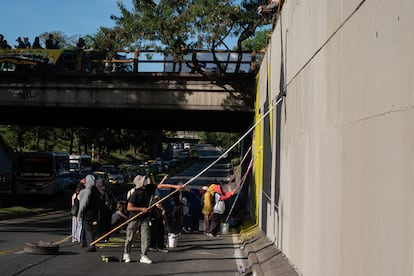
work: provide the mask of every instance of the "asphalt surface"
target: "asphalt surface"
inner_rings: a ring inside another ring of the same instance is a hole
[[[257,226],[240,232],[230,228],[226,234],[215,237],[209,237],[201,233],[180,234],[177,239],[176,247],[168,248],[169,252],[148,252],[148,256],[153,260],[153,264],[143,264],[139,262],[140,250],[140,244],[138,240],[131,251],[131,263],[121,262],[123,252],[125,233],[113,233],[107,243],[97,243],[97,252],[86,252],[85,248],[76,243],[71,242],[69,221],[70,217],[69,211],[59,211],[49,214],[45,214],[34,217],[10,220],[0,222],[0,230],[2,234],[0,241],[0,276],[17,275],[21,276],[52,275],[70,276],[75,275],[97,275],[102,276],[113,275],[250,275],[295,276],[300,275],[285,257],[263,233]],[[57,254],[34,254],[23,249],[24,242],[40,242],[38,241],[51,242],[59,246]],[[102,256],[111,258],[107,263],[102,260]]]
[[[70,214],[66,195],[56,201],[61,204],[63,209],[56,211],[53,215],[37,218],[20,219],[0,222],[0,230],[3,234],[0,240],[0,275],[5,276],[10,275],[29,276],[40,275],[97,275],[101,276],[112,275],[245,275],[300,276],[294,267],[256,225],[243,230],[229,228],[228,232],[216,237],[209,237],[201,233],[179,234],[176,247],[168,248],[169,252],[149,252],[148,255],[153,262],[152,264],[143,264],[139,262],[140,250],[140,245],[138,240],[131,254],[131,263],[122,262],[125,233],[113,233],[107,243],[97,243],[97,252],[88,252],[77,243],[72,243],[70,233]],[[19,240],[30,241],[52,240],[59,243],[59,254],[32,254],[18,248],[24,245]],[[184,175],[194,176],[206,167],[205,163],[186,170],[180,177]],[[17,244],[10,243],[7,239],[7,234],[14,239],[18,234],[23,236],[17,240]],[[205,185],[201,183],[190,183],[196,186]],[[109,258],[108,262],[103,261],[103,256]],[[226,169],[222,177],[228,177]],[[168,234],[165,239],[168,245]],[[213,173],[217,178],[217,170]],[[207,182],[212,178],[206,177]]]
[[[240,248],[241,242],[238,235],[229,234],[212,238],[201,233],[181,234],[176,239],[176,247],[168,248],[169,252],[148,252],[148,257],[153,260],[153,264],[143,264],[139,262],[140,250],[140,243],[138,239],[131,253],[131,263],[126,263],[121,261],[124,245],[125,233],[113,233],[107,243],[96,243],[97,252],[86,252],[86,248],[82,247],[77,243],[71,243],[70,229],[66,226],[70,216],[69,211],[60,211],[49,215],[45,214],[34,217],[0,222],[1,230],[4,234],[1,241],[0,270],[2,276],[13,275],[69,275],[154,275],[239,275],[239,268],[247,265],[247,259],[243,254]],[[24,241],[31,242],[50,241],[59,246],[57,254],[41,254],[23,250]],[[110,261],[106,262],[102,260],[102,256],[110,257]],[[18,243],[11,243],[11,239],[15,239]],[[51,233],[54,229],[55,233]]]

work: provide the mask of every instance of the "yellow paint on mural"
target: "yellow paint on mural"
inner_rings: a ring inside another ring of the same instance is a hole
[[[259,217],[259,211],[260,197],[263,185],[262,181],[263,169],[262,164],[263,166],[263,141],[262,136],[263,130],[263,121],[259,122],[254,130],[253,144],[253,148],[254,160],[255,160],[253,168],[254,175],[255,189],[255,203],[256,201],[255,215],[256,221]],[[260,81],[259,74],[257,75],[256,84],[257,82],[256,89],[255,114],[255,123],[261,120],[261,116],[264,114],[260,114],[259,100],[260,92]]]

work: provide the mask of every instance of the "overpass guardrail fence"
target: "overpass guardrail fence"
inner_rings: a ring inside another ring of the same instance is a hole
[[[126,73],[149,72],[212,72],[239,73],[249,73],[256,72],[259,66],[263,53],[253,51],[235,52],[220,50],[215,50],[215,59],[212,51],[198,49],[192,50],[177,59],[173,58],[172,54],[154,50],[127,50],[112,52],[93,50],[41,49],[0,49],[0,71],[26,71],[33,70],[38,71],[52,69],[55,71],[64,72],[105,73]],[[239,62],[239,70],[236,72],[237,65]],[[223,69],[219,70],[218,66]],[[240,61],[238,61],[241,54]]]

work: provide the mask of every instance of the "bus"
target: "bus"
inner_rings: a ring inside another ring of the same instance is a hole
[[[92,171],[92,159],[90,155],[84,154],[80,154],[82,155],[71,155],[69,156],[69,160],[70,172],[81,173],[79,174],[86,173]]]
[[[69,171],[69,153],[49,152],[22,152],[17,154],[15,162],[15,178],[16,194],[20,195],[27,194],[52,195],[62,191],[65,187],[59,185],[57,179],[60,174]]]

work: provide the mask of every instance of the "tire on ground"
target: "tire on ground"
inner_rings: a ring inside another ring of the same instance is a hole
[[[40,242],[38,243],[25,243],[24,250],[25,253],[34,254],[51,255],[55,255],[59,254],[59,245],[51,243]]]

